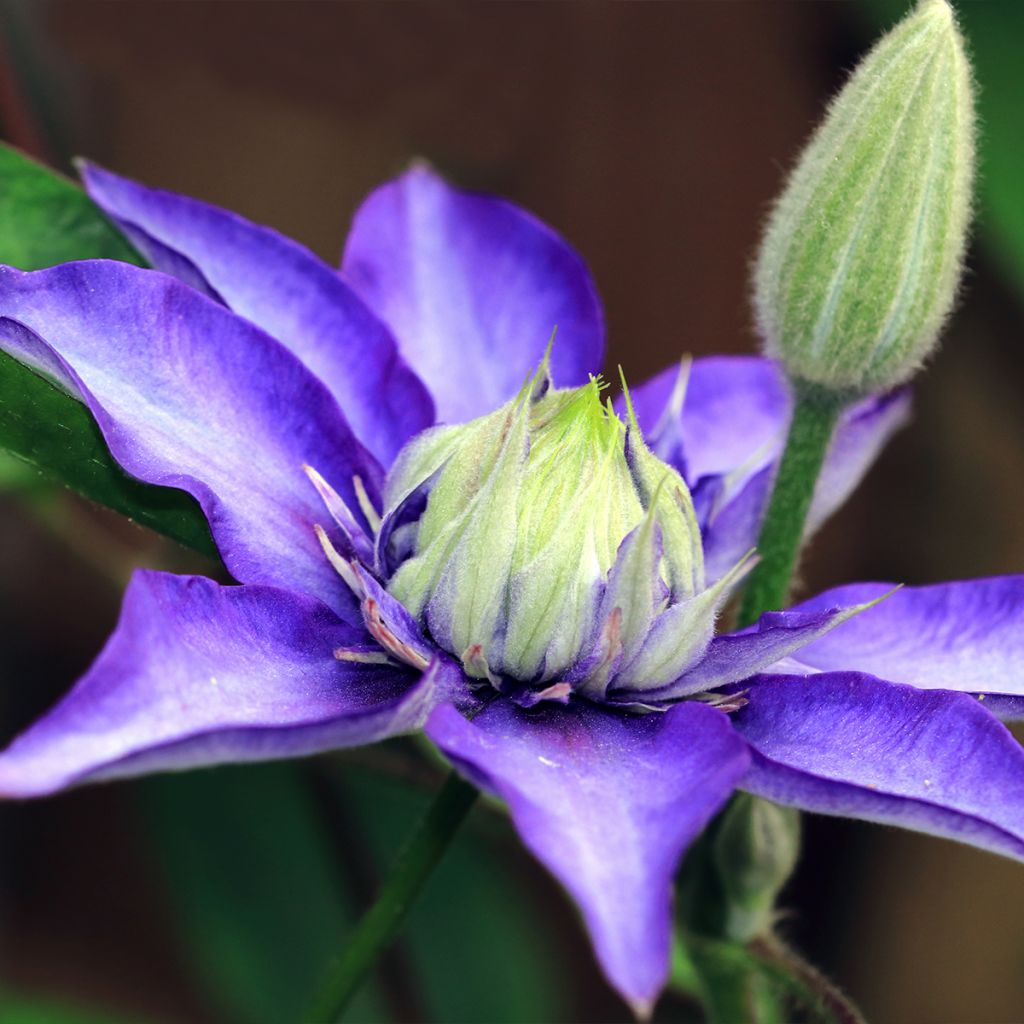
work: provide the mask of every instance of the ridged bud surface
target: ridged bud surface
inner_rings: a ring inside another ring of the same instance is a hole
[[[628,427],[602,399],[598,380],[577,389],[557,390],[549,385],[545,365],[517,398],[494,413],[462,426],[438,428],[415,438],[401,454],[387,482],[383,557],[388,590],[415,616],[436,643],[460,660],[471,677],[543,684],[570,679],[589,692],[603,694],[614,672],[640,687],[669,682],[706,648],[728,580],[705,590],[700,534],[687,487],[677,472],[654,457],[645,446],[633,419]],[[671,635],[654,627],[667,614],[678,620],[678,632]]]
[[[755,302],[758,325],[768,353],[782,360],[790,376],[841,391],[861,393],[890,388],[911,376],[932,350],[956,296],[966,242],[974,159],[974,122],[970,71],[952,10],[945,0],[926,0],[875,45],[842,89],[801,157],[769,219],[755,268]]]

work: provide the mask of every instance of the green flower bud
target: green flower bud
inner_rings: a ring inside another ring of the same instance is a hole
[[[703,558],[699,531],[688,490],[680,475],[647,451],[634,424],[628,429],[602,397],[598,379],[576,389],[552,389],[545,364],[514,400],[495,412],[467,424],[430,430],[407,445],[389,476],[385,494],[385,522],[402,519],[402,508],[428,492],[426,506],[397,542],[401,553],[386,588],[427,628],[433,640],[460,659],[467,673],[477,678],[502,677],[533,683],[557,681],[607,634],[617,665],[635,658],[657,614],[674,602],[686,603],[704,591]],[[703,616],[713,625],[714,607]]]
[[[713,842],[713,862],[726,896],[724,932],[729,939],[745,943],[770,930],[776,898],[795,868],[800,846],[800,812],[745,794],[738,794],[724,813]]]
[[[769,355],[780,358],[791,377],[857,393],[890,388],[911,376],[931,351],[955,299],[966,242],[974,161],[974,124],[970,70],[952,11],[945,0],[921,0],[917,8],[875,45],[836,98],[792,174],[768,222],[755,269],[756,318]]]

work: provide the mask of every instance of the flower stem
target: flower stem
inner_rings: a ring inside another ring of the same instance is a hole
[[[779,469],[772,489],[757,545],[761,560],[752,573],[742,601],[738,624],[742,628],[754,623],[763,612],[785,607],[799,556],[806,523],[818,478],[839,416],[850,397],[794,381],[795,404]],[[692,924],[710,934],[690,948],[704,983],[704,1003],[712,1021],[741,1019],[767,1022],[784,1019],[782,990],[777,984],[765,987],[762,968],[738,942],[728,943],[728,897],[709,859],[714,826],[703,843],[704,862],[692,856],[689,864],[696,875],[689,888],[705,895],[691,906]],[[748,815],[756,813],[756,797],[742,805]],[[789,976],[781,964],[774,969],[783,981]]]
[[[750,626],[763,612],[782,608],[785,604],[796,567],[801,542],[816,483],[840,413],[846,402],[846,397],[815,386],[795,382],[795,406],[781,462],[761,530],[757,547],[761,560],[752,573],[744,594],[739,617],[739,627]]]
[[[343,953],[333,966],[325,983],[305,1020],[321,1024],[340,1020],[351,999],[383,950],[395,937],[421,888],[441,858],[478,795],[475,788],[453,773],[448,777],[416,830],[400,854],[392,872],[384,883],[374,904],[362,918]]]

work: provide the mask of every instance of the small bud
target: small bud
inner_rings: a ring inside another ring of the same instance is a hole
[[[861,393],[890,388],[911,376],[930,353],[955,299],[966,242],[974,159],[974,123],[970,71],[952,10],[946,0],[921,0],[917,8],[876,44],[835,99],[792,174],[768,222],[755,269],[755,312],[768,354],[781,359],[791,377],[842,391]]]
[[[725,812],[713,842],[713,862],[726,896],[726,917],[724,930],[728,938],[744,943],[764,933],[771,927],[776,897],[791,875],[798,857],[800,841],[799,811],[740,793],[734,799]]]

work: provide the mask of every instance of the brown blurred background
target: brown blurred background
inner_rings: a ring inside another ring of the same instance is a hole
[[[120,3],[78,1],[8,5],[8,30],[43,72],[44,124],[19,140],[57,163],[78,152],[144,182],[193,194],[279,228],[336,262],[349,217],[365,192],[421,154],[458,182],[506,194],[557,226],[587,258],[604,298],[610,333],[610,359],[638,381],[685,353],[746,352],[756,348],[747,301],[747,268],[767,205],[821,108],[874,32],[866,13],[854,3],[737,2],[544,4]],[[804,569],[808,590],[865,577],[917,582],[1024,570],[1024,356],[1020,294],[978,246],[972,256],[968,290],[942,351],[919,384],[916,420],[886,453],[864,488],[818,539]],[[945,842],[870,826],[816,819],[808,824],[808,851],[789,898],[791,936],[853,995],[873,1022],[912,1024],[1024,1021],[1024,874],[1020,865]],[[43,804],[2,809],[0,817],[0,983],[140,1018],[171,1022],[217,1020],[188,967],[138,825],[130,783],[75,793]],[[0,718],[5,739],[67,686],[95,654],[115,619],[120,591],[94,567],[100,542],[127,546],[131,560],[166,565],[168,553],[63,496],[58,514],[77,516],[76,551],[16,500],[0,498]],[[507,850],[505,867],[542,893],[578,998],[574,1012],[612,1021],[623,1012],[603,991],[569,912],[526,858]]]

